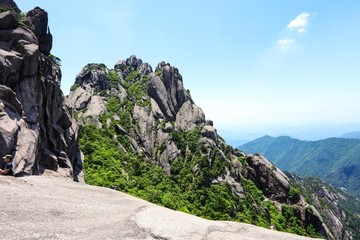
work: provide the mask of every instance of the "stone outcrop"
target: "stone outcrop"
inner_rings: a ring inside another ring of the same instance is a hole
[[[202,129],[201,133],[203,137],[206,137],[210,139],[217,144],[218,144],[218,141],[217,132],[213,125],[213,122],[210,120],[208,120],[205,125]]]
[[[291,184],[288,177],[279,169],[263,156],[257,153],[255,154],[249,154],[245,157],[248,163],[247,172],[251,180],[261,189],[265,196],[269,198],[270,200],[282,203],[289,203],[293,201],[289,196]],[[317,209],[313,206],[309,205],[302,196],[299,196],[295,205],[295,211],[302,221],[305,226],[311,225],[315,227],[322,235],[327,236],[327,239],[339,239],[334,237],[334,231],[336,237],[336,227],[330,231]]]
[[[319,195],[320,196],[314,195],[312,201],[315,207],[322,213],[329,223],[328,223],[331,228],[336,239],[349,239],[349,235],[345,230],[344,225],[343,227],[342,221],[346,222],[347,220],[347,216],[344,210],[343,210],[339,201],[339,197],[336,193],[332,192],[324,186],[323,186],[318,193]],[[324,208],[320,202],[320,198],[325,199],[332,207],[332,209],[326,208]]]
[[[50,54],[50,53],[52,46],[52,37],[48,24],[48,19],[47,12],[42,9],[38,7],[37,7],[32,10],[28,12],[24,21],[25,25],[26,24],[30,31],[32,31],[38,40],[39,46],[39,51],[44,54],[46,55]]]
[[[350,224],[349,218],[348,214],[357,215],[356,208],[358,208],[359,204],[356,198],[345,191],[341,189],[338,189],[316,178],[304,178],[294,174],[289,174],[289,178],[298,183],[308,192],[312,192],[310,199],[310,203],[315,207],[310,212],[314,212],[319,216],[318,218],[322,219],[326,222],[330,232],[334,239],[355,239],[354,232],[356,235],[359,231],[359,227],[355,228],[356,224]],[[319,220],[316,221],[320,225]],[[323,230],[326,230],[325,226]]]
[[[89,92],[94,93],[94,91],[105,90],[108,88],[106,77],[107,69],[104,65],[100,64],[89,64],[88,66],[83,68],[81,72],[76,76],[76,79],[75,84],[80,85]]]
[[[245,157],[248,163],[248,173],[250,178],[263,192],[266,196],[273,200],[279,201],[280,202],[284,202],[288,201],[288,197],[290,188],[290,184],[286,175],[273,164],[264,157],[259,154],[249,154]]]
[[[49,55],[52,44],[52,37],[48,29],[48,22],[47,13],[38,7],[28,13],[25,18],[18,20],[18,12],[13,10],[0,13],[0,138],[1,146],[0,155],[10,154],[14,155],[15,175],[19,176],[23,175],[42,174],[46,168],[57,171],[61,168],[65,169],[63,174],[76,179],[81,179],[81,160],[77,147],[77,126],[73,120],[71,111],[65,103],[63,94],[60,89],[61,72],[56,58]],[[13,8],[17,5],[11,1],[1,1],[0,4],[8,8]],[[19,21],[23,22],[26,27],[20,26]]]
[[[168,121],[173,121],[176,119],[176,115],[186,100],[190,100],[188,95],[183,87],[182,77],[179,73],[178,69],[171,66],[168,63],[162,62],[158,64],[158,65],[154,73],[149,74],[148,91],[149,96],[155,100],[159,106]]]
[[[128,59],[119,61],[115,64],[114,68],[117,73],[120,77],[121,79],[125,80],[128,75],[133,71],[138,71],[142,76],[151,74],[152,73],[152,69],[150,65],[147,63],[143,63],[142,60],[133,55],[128,58]],[[130,81],[131,84],[134,81]]]

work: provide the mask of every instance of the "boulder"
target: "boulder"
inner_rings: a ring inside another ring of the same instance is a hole
[[[245,193],[241,184],[232,177],[231,176],[229,171],[228,170],[225,172],[216,178],[217,179],[212,180],[212,183],[225,183],[232,187],[231,188],[232,193],[240,198],[244,198],[245,197]]]
[[[91,94],[83,89],[82,87],[79,87],[75,90],[70,92],[66,100],[69,105],[73,108],[77,110],[80,110],[86,108],[91,99]]]
[[[121,104],[124,103],[124,102],[128,95],[125,89],[120,85],[118,85],[117,88],[118,88],[117,93],[119,100],[119,101]]]
[[[174,129],[173,125],[169,122],[166,122],[164,128],[162,130],[167,133],[169,133],[173,131]]]
[[[118,124],[116,126],[115,124],[115,129],[116,133],[121,135],[125,135],[129,136],[129,134],[123,127]]]
[[[99,120],[99,116],[102,114],[107,113],[106,105],[103,98],[95,95],[96,96],[92,96],[91,99],[86,108],[86,110],[82,116],[81,114],[82,119],[87,123],[94,124],[98,126],[99,127],[103,126],[102,125]]]
[[[151,109],[153,115],[155,119],[164,119],[165,117],[156,101],[152,98],[150,98],[151,107],[152,111]]]
[[[202,137],[210,138],[211,139],[217,144],[218,144],[217,130],[211,125],[206,125],[202,128],[201,135],[202,133]]]
[[[263,156],[259,154],[247,154],[246,158],[248,165],[248,173],[251,180],[262,190],[264,194],[272,200],[274,200],[285,203],[288,202],[288,195],[290,188],[290,184],[287,177],[282,171],[277,168]]]
[[[45,169],[50,169],[56,171],[58,170],[59,164],[56,155],[49,150],[50,149],[45,149],[43,153],[43,159],[42,159],[44,167],[46,168],[40,170],[43,171]]]
[[[12,91],[12,89],[4,85],[0,85],[0,98],[5,107],[6,107],[13,112],[15,112],[21,115],[22,113],[22,106],[21,102],[17,99],[16,93]]]
[[[307,206],[309,207],[305,209],[305,218],[306,224],[312,224],[322,235],[327,236],[327,239],[334,240],[335,240],[335,238],[326,225],[323,220],[316,208],[312,206]]]
[[[185,102],[177,113],[176,115],[176,119],[175,123],[176,129],[183,131],[187,131],[195,129],[198,126],[200,126],[205,123],[205,115],[201,108],[196,105],[189,100]]]
[[[9,87],[13,89],[19,82],[19,77],[25,77],[35,75],[38,70],[39,64],[38,57],[39,59],[38,48],[38,42],[36,38],[33,33],[26,29],[20,27],[13,30],[0,30],[0,83]]]
[[[215,141],[210,138],[206,137],[203,137],[199,139],[199,144],[203,145],[204,149],[207,149],[208,151],[212,150],[216,148],[217,144]]]
[[[343,225],[340,220],[347,222],[347,217],[343,209],[341,208],[338,195],[331,191],[324,186],[316,193],[322,198],[325,199],[326,203],[332,206],[333,211],[328,208],[324,208],[321,203],[319,199],[316,195],[312,197],[312,203],[315,208],[319,210],[321,214],[327,221],[329,228],[331,228],[331,231],[335,238],[336,239],[349,239]]]

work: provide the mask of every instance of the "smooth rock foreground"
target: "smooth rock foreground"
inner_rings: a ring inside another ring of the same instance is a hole
[[[80,239],[167,239],[200,239],[204,240],[259,239],[311,239],[303,237],[262,228],[247,224],[223,221],[212,221],[162,207],[150,203],[114,190],[77,183],[67,179],[53,176],[33,176],[18,178],[0,176],[0,187],[1,191],[0,202],[2,210],[0,215],[2,238],[7,239]]]

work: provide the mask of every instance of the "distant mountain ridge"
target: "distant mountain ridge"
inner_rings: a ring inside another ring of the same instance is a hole
[[[357,196],[360,196],[360,192],[359,188],[360,182],[360,139],[331,138],[315,141],[303,141],[284,136],[278,137],[265,136],[238,147],[240,150],[248,152],[260,152],[281,169],[285,171],[295,172],[305,176],[316,176],[321,178],[338,187],[343,187]]]
[[[339,137],[340,138],[345,138],[356,139],[360,139],[360,131],[352,131],[354,132],[349,132],[344,134]]]
[[[221,135],[226,141],[226,142],[234,147],[240,146],[246,143],[254,140],[266,135],[277,137],[280,136],[287,136],[301,140],[314,141],[335,137],[344,138],[360,138],[360,123],[349,123],[341,124],[329,123],[323,122],[325,123],[315,123],[302,125],[300,124],[293,125],[279,124],[258,124],[254,123],[235,125],[230,125],[219,127],[218,130]]]

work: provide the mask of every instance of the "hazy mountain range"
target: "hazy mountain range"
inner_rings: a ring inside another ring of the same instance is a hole
[[[256,124],[236,125],[230,128],[226,127],[219,127],[218,132],[223,136],[227,143],[235,147],[239,146],[246,143],[266,135],[277,137],[278,136],[287,136],[301,140],[314,141],[333,137],[354,138],[360,138],[360,123],[335,124],[327,123],[317,123],[319,124],[291,125],[269,124]]]
[[[344,134],[339,137],[341,138],[345,138],[356,139],[360,139],[360,131],[352,131],[354,132],[349,132]]]

